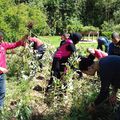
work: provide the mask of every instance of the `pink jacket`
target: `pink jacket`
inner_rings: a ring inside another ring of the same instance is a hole
[[[37,38],[35,37],[28,37],[28,40],[32,42],[35,42],[37,45],[38,48],[40,46],[44,43]]]
[[[62,59],[62,58],[66,58],[70,57],[70,56],[72,52],[67,50],[67,46],[73,43],[72,40],[68,39],[69,40],[66,40],[65,44],[64,44],[59,48],[55,54],[55,58]]]
[[[0,43],[0,67],[7,68],[6,61],[6,50],[12,49],[20,46],[24,46],[24,44],[25,46],[24,41],[20,41],[12,43],[4,42]],[[3,71],[0,71],[0,75],[2,72]]]
[[[96,49],[95,48],[95,52],[94,56],[99,59],[104,57],[108,56],[108,54],[100,50]]]

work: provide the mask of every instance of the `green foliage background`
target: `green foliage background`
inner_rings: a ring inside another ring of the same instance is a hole
[[[120,27],[119,12],[120,4],[120,0],[6,0],[0,0],[0,29],[4,31],[6,40],[11,41],[15,41],[28,32],[26,25],[27,25],[29,21],[33,21],[34,25],[33,31],[38,35],[53,35],[57,34],[58,35],[64,32],[70,32],[93,31],[99,31],[100,28],[102,32],[109,32],[118,31],[119,33]]]

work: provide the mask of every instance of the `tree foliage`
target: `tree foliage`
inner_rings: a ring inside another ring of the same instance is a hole
[[[6,34],[6,38],[12,39],[14,40],[27,32],[26,25],[29,21],[34,21],[34,27],[33,31],[37,34],[42,35],[53,34],[57,34],[65,32],[74,32],[74,31],[78,32],[84,30],[82,27],[87,26],[92,26],[99,27],[103,31],[108,30],[106,31],[119,30],[120,18],[119,20],[120,10],[120,0],[7,0],[7,3],[5,0],[1,0],[0,3],[0,29],[4,30]],[[112,28],[109,28],[109,26],[112,22],[113,26],[110,26]],[[107,23],[108,25],[105,24]]]
[[[8,0],[7,3],[3,0],[1,1],[0,2],[1,15],[0,18],[0,29],[2,29],[6,33],[6,38],[9,38],[9,40],[15,40],[19,38],[23,35],[27,33],[28,31],[26,27],[26,25],[27,25],[29,21],[33,21],[34,22],[34,26],[33,30],[35,33],[43,35],[44,34],[49,34],[50,30],[49,31],[49,27],[46,21],[47,21],[47,17],[46,16],[40,8],[38,9],[39,8],[35,5],[31,5],[30,3],[30,5],[23,3],[15,5],[15,4],[12,0]]]

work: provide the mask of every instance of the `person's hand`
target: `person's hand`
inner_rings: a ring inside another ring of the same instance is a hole
[[[6,68],[0,67],[0,72],[1,70],[4,74],[8,72],[8,70]]]
[[[94,103],[90,103],[87,108],[87,111],[90,113],[95,113],[96,112],[96,108]]]

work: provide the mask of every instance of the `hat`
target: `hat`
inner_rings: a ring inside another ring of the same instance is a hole
[[[76,43],[75,44],[81,40],[82,36],[80,33],[71,33],[70,35],[70,39],[74,42],[72,43]]]

